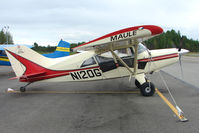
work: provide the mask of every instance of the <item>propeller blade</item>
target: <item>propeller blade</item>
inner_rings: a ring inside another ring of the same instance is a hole
[[[180,52],[182,48],[183,42],[183,35],[180,40],[180,42],[178,51]]]
[[[181,79],[184,79],[184,77],[182,65],[181,56],[183,55],[179,54],[179,63],[181,71]]]

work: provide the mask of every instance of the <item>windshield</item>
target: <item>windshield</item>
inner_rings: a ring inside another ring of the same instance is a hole
[[[138,53],[141,53],[145,51],[146,50],[148,49],[142,44],[140,42],[138,45]]]

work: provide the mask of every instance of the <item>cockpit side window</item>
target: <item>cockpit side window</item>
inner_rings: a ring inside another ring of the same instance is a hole
[[[96,62],[92,56],[91,58],[90,58],[86,60],[82,63],[81,67],[83,67],[96,64]]]
[[[104,72],[112,70],[117,68],[113,58],[111,54],[111,53],[108,52],[108,53],[100,55],[96,55],[95,57],[99,65],[101,70]]]
[[[122,48],[124,49],[117,50],[117,54],[129,67],[133,67],[134,57],[134,52],[132,48]],[[119,66],[125,67],[124,66],[118,59],[117,61]]]
[[[130,57],[134,56],[134,50],[133,52],[132,48],[122,48],[124,49],[120,49],[115,51],[118,55],[118,56],[122,58],[123,57]]]
[[[102,63],[107,62],[114,61],[113,58],[109,57],[106,57],[98,55],[97,54],[96,58],[98,62],[98,63]]]

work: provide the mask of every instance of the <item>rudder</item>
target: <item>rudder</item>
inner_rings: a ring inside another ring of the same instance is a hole
[[[70,54],[70,43],[67,42],[62,40],[63,39],[61,39],[55,51],[55,52],[47,54],[42,54],[45,56],[49,58],[57,58],[67,56],[71,55]]]

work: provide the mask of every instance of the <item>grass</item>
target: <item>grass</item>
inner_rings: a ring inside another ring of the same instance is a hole
[[[76,54],[78,52],[74,52],[70,51],[70,55]]]
[[[37,52],[41,54],[46,54],[53,53],[55,51],[50,52],[38,51]],[[78,52],[74,52],[70,51],[70,55],[76,54]]]
[[[185,56],[198,57],[199,57],[199,52],[190,52],[186,54],[185,55]]]

